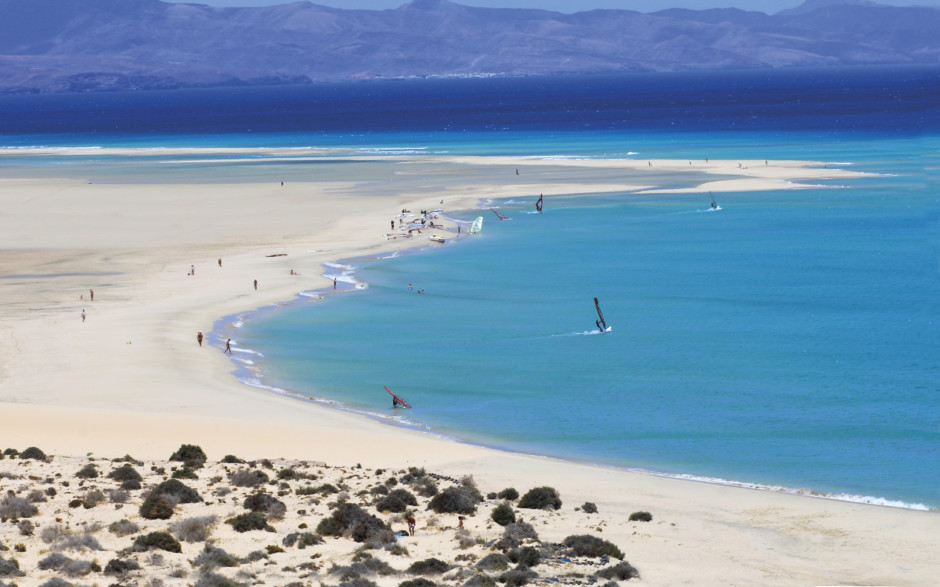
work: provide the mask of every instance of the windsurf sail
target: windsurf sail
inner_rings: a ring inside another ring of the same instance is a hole
[[[399,396],[393,392],[386,386],[384,386],[385,390],[393,397],[393,407],[398,407],[400,406],[406,408],[411,408],[411,405]]]
[[[540,213],[543,211],[543,196],[541,193],[540,196],[535,206],[537,211]]]
[[[472,234],[481,232],[482,229],[483,217],[479,215],[473,222],[470,229],[470,233]]]
[[[595,322],[598,328],[601,332],[605,332],[607,330],[607,326],[605,321],[601,310],[599,305],[598,298],[595,297],[594,300],[595,305],[598,316],[599,319]]]

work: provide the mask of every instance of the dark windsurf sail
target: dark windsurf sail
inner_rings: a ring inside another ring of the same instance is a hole
[[[399,396],[393,392],[385,385],[385,389],[393,398],[393,407],[398,407],[400,406],[406,408],[411,408],[411,405]]]
[[[543,209],[543,197],[541,193],[540,196],[535,206],[537,211],[541,213]]]
[[[607,330],[607,326],[600,308],[599,303],[597,298],[595,296],[594,301],[595,305],[598,316],[599,319],[595,322],[598,328],[601,332],[605,332]]]

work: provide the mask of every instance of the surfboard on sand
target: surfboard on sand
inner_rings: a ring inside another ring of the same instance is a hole
[[[398,407],[400,406],[406,408],[411,408],[412,406],[407,402],[399,396],[393,392],[386,386],[384,386],[385,390],[393,397],[393,407]]]

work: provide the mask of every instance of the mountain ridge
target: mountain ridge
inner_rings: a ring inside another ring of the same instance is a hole
[[[260,8],[225,8],[147,0],[0,0],[0,92],[53,92],[292,83],[377,78],[448,76],[531,75],[940,63],[940,9],[884,6],[865,0],[809,0],[800,7],[772,15],[736,9],[669,9],[647,14],[625,10],[594,10],[569,14],[533,9],[475,8],[444,0],[416,0],[390,10],[344,10],[301,1]]]

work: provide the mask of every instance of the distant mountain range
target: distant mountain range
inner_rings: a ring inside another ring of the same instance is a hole
[[[475,8],[440,0],[415,0],[394,10],[342,10],[301,2],[258,8],[223,8],[148,0],[0,0],[0,92],[62,92],[295,83],[366,78],[558,74],[940,63],[940,9],[923,7],[890,7],[863,0],[811,0],[797,8],[770,15],[733,9],[694,10],[670,9],[648,14],[624,10],[597,10],[568,14],[540,10]]]

